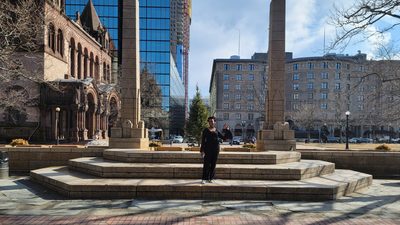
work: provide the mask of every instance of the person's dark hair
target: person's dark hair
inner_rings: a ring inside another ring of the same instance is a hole
[[[212,116],[208,117],[207,121],[209,121],[210,119],[214,119],[212,120],[216,121],[216,117],[215,116]]]

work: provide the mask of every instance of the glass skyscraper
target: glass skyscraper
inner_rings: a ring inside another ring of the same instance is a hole
[[[140,61],[141,69],[146,69],[153,75],[162,92],[162,106],[164,110],[169,112],[170,127],[169,134],[182,134],[184,125],[185,113],[185,90],[182,75],[182,64],[177,62],[181,57],[181,51],[177,51],[177,45],[173,37],[176,36],[173,27],[177,25],[171,22],[174,21],[170,13],[173,13],[170,0],[139,0],[140,9],[139,13],[140,17]]]
[[[139,13],[140,17],[139,21],[140,33],[140,62],[141,70],[146,69],[153,76],[161,90],[162,96],[162,109],[168,113],[169,117],[164,119],[169,120],[169,126],[163,129],[167,129],[163,134],[178,134],[182,135],[185,122],[187,98],[187,74],[187,56],[188,50],[184,51],[184,46],[183,37],[184,29],[183,25],[184,21],[183,17],[189,14],[184,12],[187,7],[192,2],[187,0],[139,0]],[[101,21],[110,33],[115,45],[119,47],[118,38],[119,20],[120,10],[118,2],[123,0],[92,0]],[[81,12],[89,0],[66,0],[66,13],[70,18],[76,19],[76,11]]]
[[[92,0],[93,4],[94,5],[102,24],[105,26],[110,34],[116,48],[118,48],[118,36],[119,18],[118,20],[119,11],[118,2],[121,0]],[[83,10],[89,0],[65,0],[65,11],[67,16],[76,21],[76,12],[82,13]]]

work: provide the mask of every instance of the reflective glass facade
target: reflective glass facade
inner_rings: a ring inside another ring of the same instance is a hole
[[[140,63],[141,69],[147,68],[150,73],[153,74],[157,83],[161,89],[162,95],[162,108],[169,113],[169,118],[165,118],[169,121],[169,134],[183,134],[183,130],[185,118],[185,87],[183,81],[183,49],[182,44],[177,44],[176,41],[171,41],[176,35],[171,27],[171,2],[176,0],[139,0],[140,12],[139,10],[140,44]],[[122,0],[92,0],[101,21],[111,34],[114,43],[118,48],[118,24],[118,2]],[[88,0],[66,0],[66,15],[75,20],[77,11],[82,12]],[[164,135],[169,135],[167,130]]]
[[[92,0],[93,4],[100,19],[102,23],[107,29],[110,34],[116,48],[118,48],[118,22],[119,24],[118,15],[118,0]],[[82,12],[88,1],[89,0],[65,0],[65,9],[66,15],[76,21],[76,12],[82,13]]]
[[[162,96],[162,106],[164,110],[169,112],[170,119],[169,134],[182,134],[185,120],[185,90],[182,78],[182,66],[180,63],[182,60],[178,54],[182,54],[172,42],[171,37],[173,36],[171,26],[171,9],[170,0],[139,0],[140,10],[140,61],[141,69],[147,68],[154,76],[158,84],[161,88]]]

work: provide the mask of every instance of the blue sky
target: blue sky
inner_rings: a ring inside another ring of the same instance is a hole
[[[228,58],[232,55],[237,55],[239,51],[239,29],[240,31],[240,58],[250,58],[254,52],[266,52],[268,48],[268,40],[267,36],[270,0],[192,0],[192,7],[193,11],[191,29],[189,72],[189,98],[194,97],[196,84],[199,86],[202,97],[208,96],[209,86],[213,59],[220,58]],[[335,33],[335,28],[327,23],[334,4],[339,7],[350,7],[356,0],[286,0],[286,51],[293,52],[294,57],[322,56],[324,48],[324,29],[325,31],[325,44],[329,43]],[[372,39],[365,42],[354,44],[343,51],[336,51],[335,53],[354,55],[359,50],[372,58],[375,53],[378,40]],[[392,38],[388,34],[383,41],[388,41]]]

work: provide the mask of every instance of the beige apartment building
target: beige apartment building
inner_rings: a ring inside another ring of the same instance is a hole
[[[367,60],[367,54],[359,52],[354,55],[331,54],[315,57],[292,58],[292,53],[286,53],[285,118],[293,128],[300,132],[307,130],[302,120],[311,120],[312,124],[307,125],[315,133],[319,132],[323,126],[327,126],[330,136],[339,136],[344,135],[346,123],[346,111],[350,111],[349,122],[350,137],[376,137],[389,135],[393,137],[397,136],[399,129],[398,103],[399,99],[396,94],[398,84],[397,80],[400,69],[400,61],[385,61]],[[214,59],[210,88],[210,103],[211,113],[217,117],[217,128],[221,130],[224,124],[229,125],[235,136],[250,137],[261,128],[264,120],[267,73],[267,53],[255,53],[251,59],[241,59],[235,56],[228,59]]]
[[[239,136],[245,139],[256,136],[256,132],[262,127],[262,123],[265,115],[265,94],[267,78],[266,73],[266,68],[267,62],[265,53],[255,53],[251,59],[241,59],[237,56],[233,56],[229,59],[214,59],[210,87],[210,104],[211,114],[217,116],[217,128],[222,130],[224,124],[228,124],[234,136]]]

